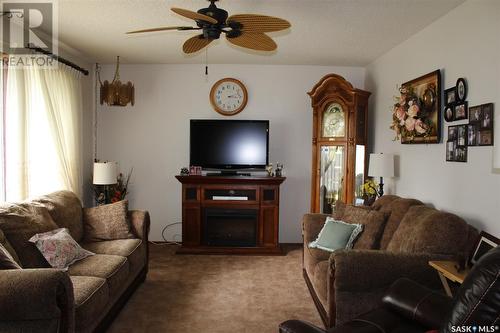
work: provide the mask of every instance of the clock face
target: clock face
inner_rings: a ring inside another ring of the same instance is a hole
[[[323,114],[323,137],[329,138],[330,137],[345,137],[345,115],[343,109],[341,105],[337,103],[331,103]]]
[[[226,78],[215,83],[210,92],[210,100],[212,105],[216,111],[224,115],[233,115],[242,111],[246,105],[247,101],[247,92],[245,86],[239,81],[235,79]]]

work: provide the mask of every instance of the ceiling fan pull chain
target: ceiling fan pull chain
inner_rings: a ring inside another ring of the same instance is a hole
[[[205,69],[205,75],[208,76],[208,48],[205,48],[205,66],[206,64]]]

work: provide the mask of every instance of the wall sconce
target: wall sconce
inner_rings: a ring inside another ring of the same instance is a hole
[[[133,84],[129,80],[125,85],[120,81],[119,70],[119,56],[117,56],[117,61],[115,73],[114,77],[111,83],[106,80],[102,83],[98,70],[98,77],[100,84],[100,102],[101,106],[104,102],[110,106],[126,106],[129,102],[133,106],[135,101],[134,96],[135,89]]]

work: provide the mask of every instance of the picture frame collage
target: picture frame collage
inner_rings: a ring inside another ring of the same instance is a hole
[[[494,103],[489,103],[468,107],[468,103],[466,100],[468,88],[464,78],[459,78],[456,83],[455,87],[444,90],[444,99],[445,103],[444,114],[445,121],[452,122],[462,120],[468,120],[468,123],[448,126],[448,138],[446,144],[446,161],[451,162],[467,162],[468,154],[468,147],[479,146],[493,146],[494,142]]]

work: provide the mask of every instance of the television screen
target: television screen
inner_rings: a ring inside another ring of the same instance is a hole
[[[205,169],[263,169],[268,163],[268,143],[269,121],[265,120],[191,120],[190,127],[190,165],[200,166]]]

